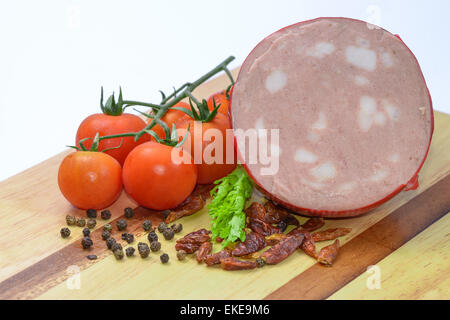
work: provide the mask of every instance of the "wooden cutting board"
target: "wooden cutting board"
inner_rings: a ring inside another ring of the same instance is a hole
[[[70,151],[66,151],[0,183],[0,299],[303,299],[347,299],[398,298],[407,299],[450,298],[450,262],[449,258],[450,196],[450,116],[435,111],[435,131],[429,155],[420,175],[420,187],[416,190],[402,193],[380,207],[359,218],[326,220],[326,227],[352,227],[352,232],[341,239],[342,248],[334,266],[329,268],[317,264],[313,259],[299,251],[280,264],[247,271],[226,272],[218,268],[198,265],[193,256],[182,262],[177,261],[174,248],[175,241],[162,241],[162,250],[172,257],[168,264],[162,265],[157,254],[151,253],[148,259],[137,257],[116,261],[100,238],[102,227],[106,222],[100,219],[92,235],[95,245],[88,253],[80,249],[81,228],[71,226],[72,236],[63,240],[59,235],[60,228],[64,226],[66,213],[84,217],[86,212],[73,208],[60,194],[57,184],[57,170],[60,162]],[[136,208],[136,216],[129,224],[128,231],[136,234],[135,246],[140,241],[147,241],[140,225],[145,216],[155,223],[161,222],[161,217],[143,208]],[[208,215],[205,209],[192,216],[181,219],[184,229],[176,238],[202,227],[210,228]],[[227,86],[225,75],[200,86],[195,92],[198,97],[205,97]],[[113,222],[122,215],[125,206],[138,207],[124,192],[111,209]],[[86,254],[96,254],[99,258],[94,261],[86,260]],[[115,231],[114,237],[120,238],[119,232]],[[319,248],[329,243],[318,243]]]

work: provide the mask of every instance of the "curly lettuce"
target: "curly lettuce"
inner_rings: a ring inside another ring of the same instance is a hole
[[[250,179],[244,169],[239,166],[230,174],[214,182],[216,185],[211,191],[212,200],[208,206],[210,216],[212,220],[212,225],[211,230],[213,239],[219,237],[223,239],[222,248],[226,247],[229,243],[234,242],[238,239],[241,241],[245,241],[245,231],[244,231],[246,219],[245,213],[243,212],[246,200],[252,195],[253,188]]]

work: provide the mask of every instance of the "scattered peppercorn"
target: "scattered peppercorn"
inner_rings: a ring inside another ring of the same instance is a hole
[[[147,234],[149,235],[147,236],[150,243],[155,242],[153,241],[158,241],[158,235],[153,231]]]
[[[180,250],[178,251],[177,252],[177,259],[180,261],[184,260],[187,254],[184,250]]]
[[[106,240],[106,244],[108,248],[108,249],[112,249],[112,247],[116,242],[117,241],[113,238],[111,237]]]
[[[172,230],[176,233],[177,233],[181,232],[183,228],[182,225],[183,224],[173,224],[171,227]]]
[[[89,260],[96,260],[98,257],[95,255],[88,255],[87,258]]]
[[[113,251],[117,250],[121,250],[123,249],[121,244],[116,242],[113,244],[112,243],[111,250]]]
[[[138,251],[142,259],[143,258],[147,258],[150,252],[150,248],[149,247],[146,243],[140,242],[138,245]]]
[[[128,207],[124,209],[124,213],[125,217],[129,219],[133,217],[132,216],[134,215],[134,212],[132,208],[130,207]]]
[[[66,217],[66,221],[67,225],[71,226],[76,224],[76,219],[75,217],[71,215],[67,215]]]
[[[161,262],[164,264],[168,262],[169,262],[169,255],[167,253],[163,253],[160,257]]]
[[[60,231],[61,236],[62,238],[66,238],[70,236],[71,232],[70,229],[65,227],[64,229],[63,227]]]
[[[149,231],[150,230],[152,226],[152,222],[149,220],[145,220],[142,225],[144,230],[147,231]]]
[[[134,241],[134,235],[129,233],[123,233],[122,235],[122,239],[128,242],[129,243],[135,242]]]
[[[86,224],[86,223],[85,219],[81,218],[80,218],[76,220],[76,225],[80,227],[84,227]]]
[[[103,220],[107,220],[111,218],[111,214],[110,210],[105,210],[101,211],[101,217]]]
[[[96,220],[94,219],[88,219],[87,223],[87,227],[90,229],[91,229],[95,228],[96,224]]]
[[[82,232],[85,237],[88,237],[90,235],[90,231],[89,228],[84,228]]]
[[[127,226],[127,222],[123,219],[119,219],[121,220],[118,220],[116,224],[119,231],[121,231],[125,230]]]
[[[81,242],[83,249],[89,249],[93,244],[93,242],[91,238],[89,237],[84,237]]]
[[[94,219],[97,218],[97,211],[94,209],[89,209],[85,212],[87,213],[87,217],[90,218]]]
[[[168,228],[167,224],[165,222],[161,222],[158,226],[158,231],[161,233],[165,232],[163,231],[166,230]]]
[[[265,260],[261,258],[257,258],[256,261],[258,269],[259,268],[263,267],[266,263],[266,261]]]
[[[157,241],[153,241],[155,242],[151,242],[150,247],[151,251],[154,252],[158,252],[161,248],[161,243]]]
[[[104,230],[110,232],[110,233],[112,232],[112,228],[111,224],[105,224],[103,228]]]
[[[135,248],[131,247],[127,247],[129,248],[126,248],[125,252],[127,257],[129,257],[133,256],[135,252]]]
[[[165,231],[164,229],[163,235],[166,240],[172,240],[174,236],[174,234],[175,234],[173,230],[169,228],[168,227]]]
[[[122,249],[117,249],[113,251],[113,253],[116,259],[118,260],[122,260],[124,256],[124,253]]]
[[[111,235],[109,231],[106,230],[102,232],[102,239],[105,240],[109,239]]]

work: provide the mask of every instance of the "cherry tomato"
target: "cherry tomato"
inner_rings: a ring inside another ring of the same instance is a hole
[[[61,163],[58,172],[58,184],[61,191],[65,198],[73,205],[81,209],[102,209],[112,204],[119,196],[122,189],[122,169],[118,161],[112,157],[104,153],[99,152],[77,151],[66,156]]]
[[[138,203],[143,206],[156,210],[164,210],[174,208],[186,199],[192,193],[197,181],[197,169],[188,153],[181,148],[175,148],[152,141],[140,145],[130,152],[125,162],[123,169],[123,179],[126,192]],[[176,163],[172,157],[172,151],[187,160]]]
[[[190,124],[189,135],[182,147],[190,152],[191,156],[195,159],[195,149],[200,150],[200,145],[202,155],[199,159],[201,163],[197,164],[198,172],[198,184],[209,184],[233,171],[236,166],[236,155],[234,151],[234,143],[232,140],[233,146],[233,162],[228,164],[226,162],[227,152],[226,147],[227,139],[226,130],[231,129],[229,119],[228,117],[221,113],[218,113],[213,120],[209,122],[203,123],[198,122],[194,124],[194,120],[188,116],[181,118],[176,124],[180,137],[182,137]],[[210,151],[214,146],[207,147],[215,142],[215,137],[211,137],[210,141],[205,136],[209,129],[216,129],[222,137],[222,157],[217,156],[219,161],[214,161],[212,164],[210,159],[204,158],[210,155],[214,158],[215,156],[215,151]],[[201,125],[201,135],[197,131],[200,127]],[[204,150],[208,148],[206,153]]]
[[[208,106],[209,110],[213,110],[214,108],[213,99],[214,99],[216,106],[220,104],[220,106],[218,110],[218,112],[222,113],[228,116],[229,112],[229,100],[226,95],[226,91],[220,91],[210,96],[207,101]]]
[[[161,118],[162,121],[166,123],[169,128],[172,129],[172,125],[175,123],[186,114],[182,111],[177,110],[173,109],[169,109],[167,113]],[[157,124],[152,129],[161,139],[165,139],[165,133],[161,125]],[[189,110],[191,109],[189,104],[184,102],[178,102],[178,103],[173,106],[176,107],[181,107],[186,108]],[[147,122],[148,125],[153,119],[148,117]]]
[[[89,116],[83,120],[78,129],[76,136],[76,145],[79,145],[79,141],[87,137],[94,138],[97,132],[98,132],[100,136],[113,135],[122,133],[135,132],[142,130],[146,126],[145,121],[136,115],[127,113],[115,116],[98,113]],[[107,139],[100,141],[98,150],[101,151],[107,148],[115,147],[119,146],[123,138],[123,140],[121,147],[117,149],[109,150],[105,152],[113,157],[122,165],[130,151],[135,147],[150,140],[150,135],[145,134],[136,142],[134,141],[134,137],[130,137]],[[92,139],[83,142],[88,151],[92,143]]]

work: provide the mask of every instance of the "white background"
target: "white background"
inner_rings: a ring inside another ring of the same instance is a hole
[[[419,60],[433,99],[435,109],[450,113],[449,92],[450,1],[344,1],[288,1],[238,0],[216,1],[212,0],[196,1],[2,1],[0,5],[0,181],[46,159],[63,150],[67,144],[73,144],[78,124],[89,114],[99,112],[100,85],[104,86],[107,93],[122,87],[126,98],[147,101],[159,101],[159,89],[167,90],[184,82],[194,80],[231,54],[238,59],[230,66],[237,67],[254,46],[264,37],[282,27],[296,22],[321,16],[344,16],[366,20],[400,35]]]

